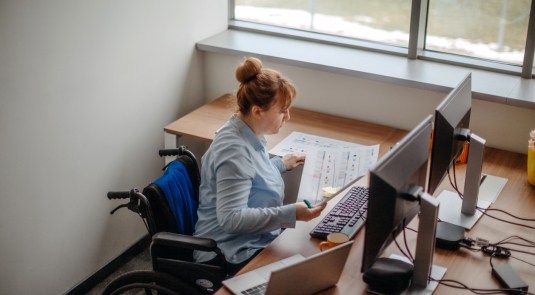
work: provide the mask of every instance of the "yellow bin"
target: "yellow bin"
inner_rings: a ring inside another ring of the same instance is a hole
[[[528,155],[527,166],[528,176],[528,180],[531,185],[535,186],[535,152],[533,149],[529,148],[528,149]]]

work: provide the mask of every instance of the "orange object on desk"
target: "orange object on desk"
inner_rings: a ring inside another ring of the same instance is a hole
[[[433,144],[434,134],[434,130],[431,130],[431,134],[430,145],[430,151],[432,150]]]
[[[456,162],[456,164],[466,164],[467,162],[468,153],[469,147],[469,142],[466,142],[463,148],[463,150]],[[431,133],[430,147],[430,151],[432,151],[434,135],[434,130],[432,130]]]
[[[467,162],[468,153],[469,147],[469,142],[466,142],[463,148],[463,150],[459,157],[458,158],[456,162],[456,163],[461,164],[466,164]]]

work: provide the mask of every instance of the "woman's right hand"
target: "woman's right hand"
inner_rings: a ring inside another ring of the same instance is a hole
[[[306,158],[306,154],[295,152],[296,153],[291,153],[284,155],[281,159],[283,162],[287,171],[290,171],[300,165],[304,165],[304,162]]]
[[[325,208],[327,204],[328,203],[324,203],[320,206],[314,205],[312,205],[313,209],[309,209],[307,205],[303,202],[297,202],[299,203],[295,203],[296,209],[296,220],[301,221],[309,221],[319,216],[320,216],[321,213]]]

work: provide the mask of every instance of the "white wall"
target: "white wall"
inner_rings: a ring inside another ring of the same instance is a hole
[[[195,50],[194,43],[227,29],[227,2],[218,0],[191,1],[187,0],[143,1],[139,0],[95,1],[44,0],[36,1],[1,0],[0,5],[0,294],[61,294],[102,266],[144,235],[146,231],[138,216],[125,209],[110,217],[109,211],[122,202],[106,200],[106,191],[119,189],[142,188],[160,175],[163,162],[157,155],[157,150],[163,147],[163,127],[202,104],[204,99],[202,53]]]
[[[409,130],[414,127],[429,114],[434,114],[435,109],[446,94],[329,73],[269,62],[263,62],[264,66],[278,70],[292,81],[297,88],[298,96],[293,106],[297,107],[394,127]],[[535,129],[535,110],[521,108],[472,99],[471,130],[486,139],[488,146],[526,154],[530,130]],[[204,55],[204,61],[206,100],[210,101],[226,93],[235,93],[239,84],[236,80],[234,74],[237,66],[246,58],[207,52]]]

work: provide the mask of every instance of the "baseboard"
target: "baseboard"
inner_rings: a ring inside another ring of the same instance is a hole
[[[85,294],[117,270],[132,258],[141,252],[150,245],[151,241],[149,234],[147,234],[136,242],[130,247],[89,276],[80,282],[63,295],[72,295]]]

